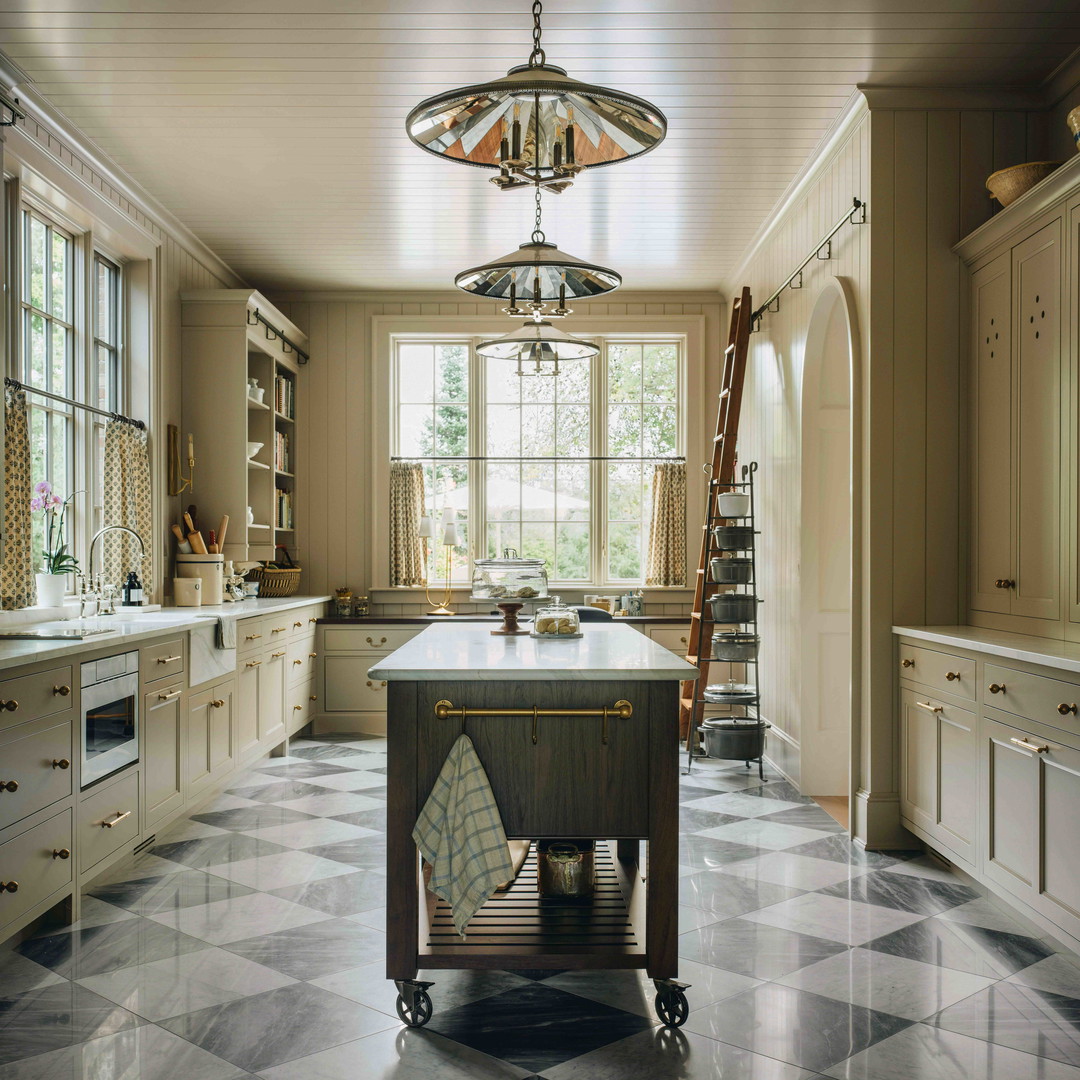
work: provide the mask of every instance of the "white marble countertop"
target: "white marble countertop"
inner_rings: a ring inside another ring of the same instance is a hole
[[[1080,673],[1080,643],[1039,637],[964,625],[947,626],[893,626],[893,632],[906,638],[974,650],[1000,657],[1049,666],[1061,670]]]
[[[629,626],[582,623],[583,638],[564,640],[550,640],[525,636],[509,637],[492,635],[487,624],[432,625],[388,656],[378,661],[370,670],[371,678],[407,681],[468,680],[482,681],[539,680],[605,681],[697,680],[698,669]]]
[[[54,620],[0,628],[0,630],[75,628],[109,628],[110,634],[96,634],[83,639],[73,640],[0,639],[0,671],[49,659],[65,657],[117,644],[121,650],[131,644],[170,632],[185,631],[215,622],[219,616],[236,619],[258,616],[328,601],[330,596],[295,595],[284,598],[258,598],[235,603],[202,607],[168,608],[147,612],[120,610],[116,616],[96,616],[82,619]]]

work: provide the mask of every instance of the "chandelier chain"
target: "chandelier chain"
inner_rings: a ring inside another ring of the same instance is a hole
[[[546,239],[541,227],[542,207],[541,202],[541,188],[539,184],[535,184],[535,225],[532,237],[532,243],[543,243]]]
[[[529,67],[542,66],[546,63],[546,54],[541,46],[541,36],[542,32],[541,23],[542,4],[540,0],[534,0],[532,10],[534,23],[533,30],[533,49],[529,58]]]

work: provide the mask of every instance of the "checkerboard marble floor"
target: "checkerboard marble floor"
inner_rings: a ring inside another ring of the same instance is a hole
[[[860,852],[825,812],[780,779],[760,781],[740,766],[702,761],[681,783],[680,978],[689,983],[690,1017],[681,1030],[662,1029],[653,1015],[651,983],[632,972],[439,972],[433,974],[434,1016],[425,1030],[404,1029],[394,1013],[395,989],[383,977],[386,742],[377,739],[329,736],[293,742],[290,757],[259,762],[209,806],[172,827],[149,851],[93,886],[77,927],[51,928],[0,953],[0,1080],[497,1080],[537,1077],[553,1080],[811,1080],[1080,1080],[1080,960],[1057,949],[1015,914],[916,852],[885,855]]]

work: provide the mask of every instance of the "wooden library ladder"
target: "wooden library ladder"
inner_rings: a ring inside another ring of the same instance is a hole
[[[733,301],[728,341],[724,353],[723,372],[711,466],[706,468],[710,476],[699,566],[697,570],[687,660],[699,667],[701,688],[707,681],[712,648],[711,633],[713,620],[706,611],[706,589],[710,551],[710,528],[723,522],[715,518],[713,510],[717,493],[730,487],[736,480],[736,446],[752,320],[752,301],[749,287],[743,287],[740,297]],[[683,682],[680,687],[680,737],[686,740],[689,749],[704,712],[704,703],[693,682]]]

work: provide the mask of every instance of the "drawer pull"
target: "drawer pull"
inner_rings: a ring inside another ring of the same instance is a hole
[[[260,634],[250,634],[245,636],[245,641],[249,641],[254,640],[261,639],[262,635]]]
[[[317,619],[316,617],[310,617],[308,621],[310,625],[311,624],[316,624],[318,620]]]
[[[71,851],[65,847],[60,849],[53,849],[52,854],[52,859],[57,859],[66,860],[70,858]]]
[[[1041,754],[1049,752],[1049,746],[1045,745],[1036,745],[1029,742],[1025,739],[1018,739],[1014,737],[1009,741],[1022,749],[1033,752],[1037,754]]]
[[[372,646],[377,645],[370,636],[365,638],[366,643]],[[387,639],[385,636],[380,638],[378,645],[382,645],[387,643]]]
[[[988,689],[991,694],[996,694],[1000,693],[1003,694],[1006,692],[1006,688],[1005,684],[991,683]]]
[[[273,628],[271,632],[273,634],[281,633],[287,631],[287,627],[283,626],[281,627]]]
[[[251,661],[246,661],[246,668],[252,668],[261,665],[262,661],[260,660],[255,660]]]
[[[18,782],[14,780],[4,782],[0,781],[0,790],[5,790],[12,793],[16,792],[18,790],[19,786]]]
[[[922,709],[935,713],[939,713],[943,712],[943,707],[933,705],[929,702],[922,702],[916,701],[915,704]]]
[[[210,703],[211,706],[215,708],[220,708],[224,706],[225,702],[223,699],[213,699]]]
[[[71,687],[67,685],[63,685],[55,686],[54,684],[53,691],[54,695],[65,697],[71,695]]]
[[[946,673],[946,679],[951,682],[961,679],[961,674],[958,672],[950,672],[952,671]]]
[[[67,770],[70,766],[70,760],[66,758],[60,759],[52,759],[52,768],[54,769],[58,768],[62,770]]]
[[[293,662],[294,666],[301,666],[302,664],[302,660],[300,659],[295,659]]]
[[[160,693],[157,695],[159,701],[165,701],[172,700],[182,695],[182,690],[176,690],[165,693]]]
[[[902,667],[906,668],[910,668],[915,666],[915,660],[910,658],[904,658],[902,661]]]
[[[999,589],[1010,589],[1015,587],[1015,580],[1011,579],[997,579],[995,582],[995,587]]]
[[[1067,704],[1069,703],[1060,703],[1057,707],[1058,713],[1064,716],[1070,714],[1076,715],[1078,711],[1077,703]]]
[[[294,628],[302,628],[303,624],[301,621],[296,621],[292,624]]]
[[[111,829],[121,821],[125,819],[132,814],[132,810],[124,811],[120,811],[116,811],[117,816],[112,821],[104,820],[102,822],[102,827]]]
[[[182,660],[182,655],[171,655],[173,656],[160,657],[156,658],[156,663],[161,664],[166,664],[176,662]]]
[[[317,699],[317,695],[309,695],[308,701],[315,702]]]
[[[366,684],[369,688],[373,688],[377,689],[381,687],[385,687],[387,685],[386,681],[381,681],[383,682],[377,684],[371,680],[367,680]]]
[[[293,711],[302,711],[303,707],[302,705],[294,705],[293,707]]]
[[[10,712],[18,711],[19,706],[18,701],[12,699],[10,700],[4,700],[0,699],[0,709],[4,709]]]
[[[17,881],[0,881],[0,891],[5,891],[10,893],[14,893],[18,891],[19,885]]]
[[[311,659],[317,658],[317,652],[310,652],[307,656]]]
[[[285,656],[286,652],[283,650],[281,651],[274,652],[271,654],[271,658],[279,658]]]

